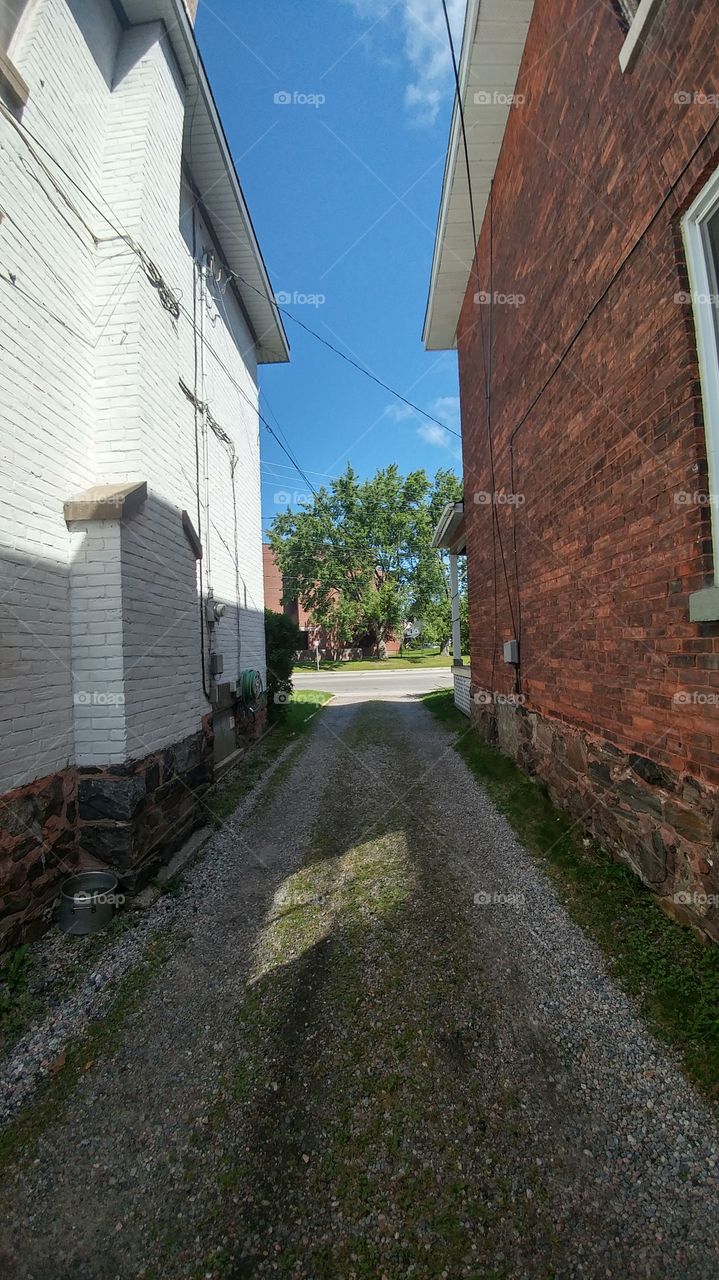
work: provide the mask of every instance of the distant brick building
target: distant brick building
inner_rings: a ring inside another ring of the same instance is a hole
[[[306,657],[310,656],[309,647],[313,638],[319,637],[321,653],[332,650],[332,639],[312,621],[312,617],[298,598],[285,597],[282,576],[275,560],[271,546],[267,543],[263,543],[263,569],[266,607],[276,612],[284,612],[296,623],[302,635],[302,651]],[[344,651],[344,657],[370,655],[371,649],[369,638],[358,636],[354,647]],[[390,636],[386,642],[387,653],[396,653],[401,649],[400,641]]]
[[[499,19],[489,0],[469,0],[460,71],[478,246],[476,257],[459,112],[454,110],[425,328],[428,349],[458,347],[461,393],[471,641],[471,717],[478,730],[547,782],[553,795],[624,858],[675,912],[719,939],[719,758],[717,754],[719,715],[719,88],[719,12],[713,0],[646,0],[587,6],[583,0],[546,0],[506,5]]]

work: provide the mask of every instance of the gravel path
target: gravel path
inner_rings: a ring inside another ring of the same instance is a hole
[[[451,747],[451,736],[418,704],[329,705],[317,718],[309,742],[292,767],[277,776],[265,802],[239,813],[212,841],[177,901],[175,948],[138,1010],[126,1021],[119,1049],[81,1078],[63,1114],[54,1119],[3,1186],[2,1276],[39,1280],[282,1276],[298,1278],[513,1277],[715,1277],[719,1272],[719,1127],[666,1049],[657,1045],[536,866]]]

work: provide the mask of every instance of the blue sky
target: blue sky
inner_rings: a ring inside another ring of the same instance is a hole
[[[451,428],[459,427],[455,353],[425,353],[421,336],[452,99],[452,78],[439,0],[279,0],[238,4],[236,0],[200,0],[196,32],[276,294],[288,295],[287,309]],[[287,320],[292,363],[262,369],[263,413],[280,426],[316,486],[351,463],[362,476],[395,461],[403,472],[416,467],[460,466],[457,439],[417,417]],[[301,494],[306,488],[271,437],[263,429],[263,517],[277,514],[277,493]],[[464,0],[451,0],[454,28],[459,26]],[[274,101],[278,93],[298,100]]]

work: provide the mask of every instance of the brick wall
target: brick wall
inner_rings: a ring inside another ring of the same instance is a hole
[[[152,762],[162,757],[162,796],[167,794],[172,747],[189,742],[211,743],[200,650],[198,566],[182,526],[183,509],[196,521],[196,411],[179,384],[195,387],[195,326],[206,341],[196,388],[230,443],[208,431],[201,458],[203,583],[227,609],[211,643],[225,658],[224,680],[235,680],[245,666],[265,670],[256,353],[237,297],[183,170],[182,142],[187,91],[161,23],[121,31],[111,1],[38,0],[11,53],[31,92],[17,127],[0,114],[0,323],[3,472],[6,480],[0,527],[0,938],[11,938],[47,889],[44,864],[54,848],[64,855],[47,864],[55,877],[72,869],[79,853],[73,800],[77,770],[108,770],[107,776],[148,775],[147,794],[154,797]],[[146,480],[149,499],[121,526],[111,520],[66,526],[62,503],[92,484]],[[193,209],[199,255],[212,258],[202,304],[193,316]],[[177,315],[127,240],[128,235],[149,255],[181,309]],[[145,800],[138,831],[161,831],[154,800]],[[60,166],[31,143],[30,135],[59,161]],[[133,830],[133,851],[145,857]]]
[[[275,561],[270,544],[263,544],[262,548],[263,562],[264,590],[266,606],[276,612],[284,612],[283,597],[283,586],[282,577]]]
[[[688,286],[678,225],[683,210],[719,163],[718,105],[692,97],[716,93],[717,12],[710,0],[668,0],[631,74],[622,75],[617,59],[624,36],[608,5],[585,6],[581,0],[537,0],[516,90],[523,100],[512,109],[495,178],[493,197],[493,291],[515,303],[496,302],[493,309],[492,419],[495,471],[493,487],[487,455],[485,371],[489,308],[474,301],[477,290],[489,291],[490,217],[484,217],[475,276],[467,288],[458,337],[464,439],[472,672],[475,690],[512,694],[513,672],[502,660],[502,641],[520,636],[522,708],[481,704],[474,717],[531,767],[541,770],[565,803],[583,795],[585,819],[632,859],[646,880],[662,888],[714,886],[712,820],[719,777],[717,709],[700,698],[719,693],[719,624],[690,624],[688,595],[712,581],[712,543],[708,508],[680,496],[706,491],[706,449],[691,308],[674,300]],[[493,551],[493,510],[497,513],[509,582],[507,591],[497,537]],[[610,754],[588,776],[587,744]],[[537,740],[542,722],[554,727],[560,736]],[[659,843],[664,851],[659,873],[649,865]],[[498,619],[495,642],[493,583],[497,571]],[[486,501],[492,487],[502,495],[501,502]]]
[[[0,230],[0,396],[2,419],[3,500],[0,520],[0,794],[66,767],[73,754],[72,680],[68,532],[63,519],[63,500],[92,482],[94,269],[92,233],[98,220],[87,199],[75,190],[76,215],[65,207],[11,124],[0,116],[0,168],[3,173]],[[64,0],[41,0],[31,11],[12,54],[32,91],[22,120],[34,136],[55,148],[62,165],[91,188],[100,182],[105,121],[119,28],[110,4],[85,6],[75,19]]]

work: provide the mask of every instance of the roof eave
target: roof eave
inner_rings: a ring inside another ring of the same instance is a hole
[[[489,193],[502,146],[535,0],[468,0],[459,69],[460,93],[468,142],[477,237],[481,231]],[[438,216],[429,290],[423,330],[423,343],[428,350],[447,350],[455,347],[457,327],[476,251],[466,190],[466,173],[459,104],[455,96]],[[484,75],[492,96],[490,101],[477,101],[482,81]],[[472,135],[475,128],[479,130],[476,140]],[[458,185],[458,168],[463,179]]]
[[[197,183],[227,265],[235,276],[254,344],[258,363],[282,363],[290,359],[289,344],[248,208],[237,175],[229,146],[192,27],[183,0],[117,0],[130,25],[156,21],[164,22],[168,38],[188,90],[183,143],[183,159]]]
[[[455,503],[448,503],[444,508],[436,527],[431,544],[433,548],[447,550],[453,553],[460,553],[464,547],[464,502],[460,501]]]

